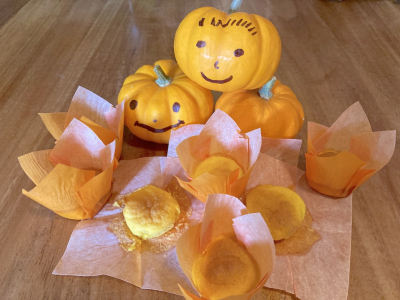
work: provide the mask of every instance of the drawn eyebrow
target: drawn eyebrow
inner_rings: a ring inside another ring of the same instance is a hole
[[[236,19],[232,21],[231,25],[232,27],[235,23],[237,27],[238,26],[241,24],[242,28],[244,25],[246,29],[252,25],[252,22],[243,21],[245,22],[242,23],[243,19],[241,19],[238,21]],[[216,21],[214,16],[211,22],[211,25],[218,27],[220,24],[222,28],[228,27],[227,26],[230,24],[231,20],[230,18],[225,24],[223,24],[221,19],[220,18],[216,24]],[[201,27],[205,26],[204,25],[205,18],[202,18],[199,22],[199,26]],[[247,30],[250,32],[253,31],[255,28],[256,27],[253,27]],[[253,35],[257,34],[257,31],[256,31],[251,34]],[[237,21],[237,23],[235,22]]]
[[[226,24],[222,24],[222,22],[223,21],[219,20],[216,26],[219,26],[221,24],[222,27],[224,28],[229,25],[229,24],[231,20],[230,18]]]

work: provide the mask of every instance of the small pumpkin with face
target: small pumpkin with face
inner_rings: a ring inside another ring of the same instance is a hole
[[[229,93],[223,93],[216,103],[215,109],[220,109],[229,115],[245,133],[261,127],[261,136],[273,138],[294,138],[302,127],[304,120],[304,112],[301,104],[291,89],[287,86],[280,83],[274,76],[270,81],[265,84],[262,89],[258,90],[244,91],[237,91]]]
[[[149,65],[145,65],[139,68],[134,75],[127,77],[118,96],[118,103],[125,101],[125,124],[134,135],[144,140],[160,143],[168,144],[171,130],[187,124],[204,124],[213,112],[213,97],[211,91],[200,86],[191,80],[182,72],[177,63],[171,60],[159,60],[153,66]]]
[[[270,21],[260,16],[241,12],[237,12],[241,1],[233,0],[230,11],[235,13],[228,14],[212,7],[203,7],[195,10],[188,14],[180,24],[175,35],[174,48],[176,58],[184,73],[190,78],[202,86],[215,91],[228,92],[244,89],[249,90],[262,87],[274,74],[280,61],[281,51],[281,41],[277,30]]]

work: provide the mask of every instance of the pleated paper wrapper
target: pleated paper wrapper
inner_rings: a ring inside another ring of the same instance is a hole
[[[323,195],[310,188],[302,171],[291,165],[261,153],[255,165],[244,194],[248,194],[253,188],[263,184],[282,186],[294,189],[302,198],[306,205],[307,209],[313,220],[311,227],[319,236],[318,240],[310,242],[310,247],[298,253],[286,254],[279,254],[278,241],[276,245],[277,253],[274,271],[265,286],[270,288],[282,290],[295,295],[299,298],[305,300],[336,300],[347,299],[349,279],[351,248],[352,204],[352,195],[338,199]],[[295,244],[291,247],[298,248],[302,246]],[[296,232],[287,241],[297,234]],[[301,243],[298,239],[295,243]]]
[[[329,300],[334,299],[347,299],[348,294],[351,247],[352,201],[351,195],[341,199],[337,199],[320,194],[309,187],[303,171],[296,169],[301,145],[301,140],[262,138],[261,153],[255,163],[243,196],[259,185],[268,184],[287,187],[295,190],[303,199],[312,218],[312,227],[321,237],[307,251],[297,254],[277,255],[274,271],[265,286],[270,288],[282,290],[295,295],[301,299]],[[169,156],[177,156],[176,147],[184,140],[190,137],[199,135],[203,129],[205,125],[188,125],[171,133],[171,141],[168,151]]]
[[[53,149],[38,151],[24,155],[18,158],[21,166],[30,179],[35,183],[36,187],[29,191],[23,190],[23,194],[64,217],[78,220],[92,218],[102,207],[111,195],[113,170],[119,165],[117,161],[121,153],[123,137],[124,106],[120,104],[115,108],[108,102],[86,89],[79,87],[73,98],[68,113],[46,113],[40,115],[46,127],[56,140],[56,144]]]
[[[232,196],[221,194],[213,194],[208,197],[204,213],[204,217],[202,223],[188,229],[178,241],[176,250],[179,259],[180,265],[187,277],[193,282],[192,273],[193,268],[196,258],[202,254],[212,240],[220,235],[231,236],[236,236],[237,240],[244,245],[246,249],[254,259],[260,271],[259,280],[258,284],[250,291],[244,294],[227,297],[223,299],[230,300],[245,300],[251,298],[257,291],[261,289],[268,279],[272,272],[275,260],[275,246],[270,232],[261,214],[257,213],[250,214],[242,202],[236,198]],[[182,292],[186,300],[195,300],[200,298],[181,287]],[[202,291],[197,291],[200,295]]]
[[[164,189],[171,185],[175,189],[179,189],[176,193],[183,193],[188,204],[188,208],[191,212],[184,225],[188,228],[197,224],[201,221],[204,208],[204,204],[197,200],[178,185],[175,176],[184,177],[183,171],[177,158],[157,157],[148,157],[131,160],[122,160],[114,174],[113,196],[100,212],[93,219],[80,222],[73,231],[67,249],[52,274],[60,275],[91,276],[106,275],[120,279],[142,288],[163,291],[176,294],[181,294],[178,283],[190,292],[195,292],[190,283],[180,268],[176,254],[175,245],[164,251],[156,250],[140,251],[136,249],[130,252],[121,247],[121,241],[111,227],[117,221],[123,219],[122,209],[114,205],[114,200],[119,198],[147,185],[152,185]],[[184,231],[173,234],[176,240]],[[156,239],[163,240],[163,236]]]
[[[349,281],[351,234],[351,196],[340,199],[334,199],[320,194],[309,188],[302,171],[296,168],[301,142],[297,140],[284,140],[263,138],[261,148],[262,152],[256,160],[243,197],[253,188],[261,184],[282,185],[296,190],[303,199],[313,219],[312,228],[317,231],[321,238],[305,252],[300,254],[277,255],[274,270],[265,286],[286,291],[302,299],[346,299]],[[198,295],[179,265],[175,247],[159,254],[148,251],[141,252],[137,250],[127,251],[122,248],[119,239],[110,228],[110,224],[121,214],[121,209],[114,206],[112,198],[95,218],[80,222],[74,230],[67,248],[61,260],[54,270],[54,274],[61,275],[90,276],[106,275],[121,279],[144,289],[152,289],[182,295],[179,285],[191,295]],[[121,161],[114,175],[114,199],[149,184],[164,188],[167,182],[173,182],[176,176],[182,180],[186,175],[177,158],[144,158],[128,161]],[[205,125],[189,125],[172,132],[173,138],[168,150],[168,156],[176,156],[176,146],[187,137],[199,135]],[[185,192],[193,210],[188,222],[191,228],[201,222],[204,205],[189,193]]]
[[[314,189],[324,194],[336,197],[345,197],[349,195],[388,163],[394,152],[396,140],[396,130],[387,131],[373,132],[367,117],[359,102],[356,102],[345,111],[335,122],[330,128],[316,123],[309,122],[308,127],[308,150],[306,156],[306,173],[309,185]]]
[[[255,162],[260,152],[262,140],[260,128],[243,135],[236,123],[223,111],[217,110],[210,118],[203,127],[196,125],[188,127],[195,130],[201,128],[197,135],[187,135],[191,130],[184,127],[175,134],[175,131],[171,133],[169,148],[173,148],[183,168],[186,172],[186,180],[182,180],[178,179],[180,185],[199,200],[205,203],[209,194],[226,194],[238,197],[243,193]],[[200,162],[212,156],[221,156],[233,159],[242,168],[244,173],[242,177],[239,177],[239,169],[233,170],[229,176],[216,176],[206,173],[194,178],[193,177],[196,168]]]
[[[80,222],[73,231],[70,241],[64,254],[53,273],[59,275],[91,276],[106,275],[118,278],[145,289],[150,289],[163,291],[176,294],[181,294],[178,284],[190,293],[196,293],[189,280],[182,271],[177,260],[175,247],[163,252],[155,253],[148,251],[141,252],[137,250],[127,251],[121,247],[121,243],[116,234],[110,228],[114,221],[122,216],[121,209],[113,205],[114,199],[132,192],[141,187],[151,184],[164,189],[171,182],[175,183],[175,187],[185,194],[190,203],[192,211],[187,223],[191,227],[201,222],[204,209],[204,204],[180,187],[176,178],[185,178],[185,173],[176,157],[154,157],[152,158],[143,158],[127,161],[121,160],[114,174],[113,196],[100,212],[93,219]],[[274,141],[266,139],[263,147],[273,152],[268,145],[269,144],[285,148],[288,159],[297,163],[298,152],[301,144],[297,141]],[[169,151],[173,151],[172,144]],[[198,125],[193,125],[194,129]]]

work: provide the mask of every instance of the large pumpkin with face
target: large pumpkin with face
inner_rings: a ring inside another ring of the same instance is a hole
[[[220,109],[229,115],[245,133],[261,127],[261,136],[273,138],[294,138],[302,127],[304,120],[304,112],[301,104],[291,89],[287,86],[280,83],[274,76],[261,90],[241,91],[237,91],[229,93],[223,93],[216,103],[215,108]]]
[[[274,74],[279,64],[281,53],[281,43],[279,35],[273,24],[261,16],[239,12],[228,14],[212,7],[203,7],[190,12],[180,24],[175,36],[174,47],[176,59],[182,70],[188,77],[202,86],[215,91],[229,92],[242,89],[249,90],[262,87]]]
[[[134,135],[144,140],[151,141],[158,143],[168,143],[171,130],[187,124],[204,124],[213,112],[213,99],[211,91],[204,88],[191,80],[182,72],[177,63],[171,60],[159,60],[153,66],[149,65],[145,65],[139,68],[134,75],[127,77],[119,94],[118,99],[118,103],[125,101],[125,124]]]

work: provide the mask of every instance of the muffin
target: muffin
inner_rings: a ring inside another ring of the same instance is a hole
[[[167,192],[159,188],[152,185],[148,185],[124,197],[125,208],[123,210],[123,214],[127,224],[132,233],[144,240],[157,237],[163,234],[173,228],[176,221],[178,220],[180,212],[180,208],[176,199]]]
[[[285,239],[289,237],[297,230],[301,227],[305,215],[306,207],[301,197],[296,193],[288,188],[279,186],[265,185],[261,185],[250,191],[246,198],[246,206],[251,213],[260,213],[266,222],[275,241]]]
[[[201,292],[202,296],[211,300],[224,298],[229,296],[240,295],[248,292],[254,289],[260,281],[260,271],[256,262],[243,245],[237,241],[236,236],[230,237],[221,235],[213,239],[206,248],[203,254],[196,259],[193,266],[192,273],[193,282],[197,290]]]
[[[206,159],[199,164],[196,168],[193,175],[193,179],[196,178],[205,173],[208,173],[215,176],[229,176],[234,170],[239,169],[239,174],[238,178],[242,177],[244,173],[243,169],[232,159],[220,156],[211,156]]]

